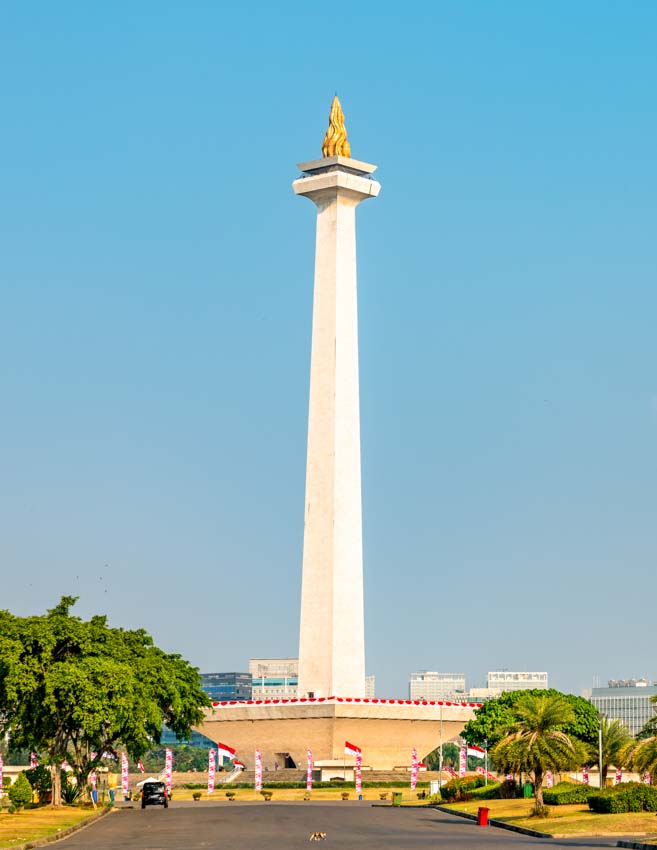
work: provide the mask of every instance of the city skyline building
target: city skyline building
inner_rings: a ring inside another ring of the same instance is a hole
[[[218,673],[200,673],[201,689],[214,701],[231,700],[248,700],[252,698],[252,678],[250,673],[238,672],[222,672]]]
[[[644,678],[621,680],[608,680],[608,687],[594,687],[591,691],[589,700],[599,712],[610,720],[621,720],[632,735],[636,735],[645,725],[652,718],[657,714],[657,705],[652,702],[652,697],[657,696],[657,682],[651,682]]]
[[[464,673],[442,673],[435,671],[420,671],[410,674],[408,691],[409,699],[434,700],[441,700],[459,697],[463,698],[466,691],[466,677]]]

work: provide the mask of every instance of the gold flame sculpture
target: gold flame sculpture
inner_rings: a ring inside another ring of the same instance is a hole
[[[350,146],[347,137],[347,132],[345,126],[344,116],[340,102],[336,94],[332,102],[329,118],[329,125],[322,146],[323,157],[340,156],[351,157]]]

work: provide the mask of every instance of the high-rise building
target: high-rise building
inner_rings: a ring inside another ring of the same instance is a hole
[[[365,676],[365,697],[370,699],[375,697],[375,675],[371,674]]]
[[[503,670],[500,671],[489,671],[487,675],[487,690],[493,695],[498,695],[506,691],[511,691],[537,689],[548,689],[548,672],[524,672]]]
[[[252,678],[250,673],[228,672],[224,673],[204,673],[200,674],[202,690],[213,700],[218,702],[233,700],[242,701],[251,699],[252,693]]]
[[[409,681],[409,699],[418,700],[445,700],[462,698],[465,693],[465,673],[443,673],[432,671],[420,671],[411,674]]]
[[[657,695],[657,683],[652,683],[645,679],[630,679],[628,680],[609,680],[607,688],[601,687],[593,688],[591,692],[590,701],[598,711],[610,720],[621,720],[632,735],[636,735],[651,718],[655,717],[657,706],[651,699]]]
[[[298,689],[298,658],[275,658],[271,659],[249,659],[249,669],[252,680],[252,699],[291,699],[297,697]]]

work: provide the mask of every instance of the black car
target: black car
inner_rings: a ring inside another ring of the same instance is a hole
[[[141,801],[141,808],[143,809],[148,805],[163,805],[166,809],[168,806],[168,798],[166,786],[164,782],[147,782],[142,786]]]

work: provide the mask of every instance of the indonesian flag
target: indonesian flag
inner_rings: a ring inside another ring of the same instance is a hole
[[[345,754],[357,757],[360,755],[362,758],[362,750],[357,746],[345,740]]]
[[[242,762],[235,758],[234,763],[234,767],[243,770],[245,769],[246,765]]]
[[[141,759],[139,759],[137,763],[138,770],[142,773],[146,772],[144,767]]]
[[[217,746],[217,753],[219,757],[226,758],[230,760],[234,758],[236,754],[236,750],[233,748],[223,743],[219,742]]]
[[[467,755],[477,758],[484,759],[485,755],[485,750],[482,748],[475,745],[469,745],[467,748]]]

